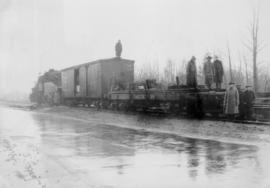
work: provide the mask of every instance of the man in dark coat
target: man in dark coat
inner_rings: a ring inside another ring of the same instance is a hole
[[[224,71],[222,63],[218,58],[219,57],[215,56],[213,64],[214,70],[214,82],[216,83],[216,87],[217,89],[221,89],[221,85],[223,81]]]
[[[191,59],[189,62],[188,61],[186,76],[186,80],[187,86],[193,87],[196,88],[197,86],[197,76],[196,61],[195,63],[196,59],[193,55]]]
[[[119,39],[115,46],[115,49],[116,57],[121,57],[122,49],[122,45],[120,40]]]
[[[246,89],[244,93],[243,94],[243,104],[244,114],[244,118],[250,120],[252,119],[252,112],[253,114],[252,107],[253,103],[255,99],[255,95],[254,91],[253,91],[251,86],[246,86]]]
[[[211,61],[211,56],[207,55],[203,66],[203,70],[205,78],[205,83],[208,89],[211,89],[211,86],[213,82],[213,65]]]

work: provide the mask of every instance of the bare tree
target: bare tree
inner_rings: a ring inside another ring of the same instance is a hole
[[[164,80],[168,83],[173,83],[175,79],[175,63],[173,61],[169,59],[166,63],[166,66],[164,68]]]
[[[186,60],[182,60],[181,62],[176,64],[176,73],[175,71],[176,76],[178,76],[180,83],[181,84],[185,84],[186,82],[186,66],[187,62]]]
[[[242,63],[243,63],[242,59],[240,55],[240,52],[239,55],[239,65],[238,70],[232,71],[235,72],[234,77],[236,83],[240,85],[243,85],[245,82],[245,77],[242,70]]]
[[[264,75],[263,80],[264,92],[266,92],[268,87],[269,81],[269,77],[268,72]]]
[[[259,53],[263,48],[262,42],[259,41],[259,9],[257,8],[258,9],[254,9],[252,21],[249,28],[249,32],[251,39],[248,43],[244,43],[244,44],[248,50],[252,53],[253,71],[253,79],[254,91],[257,92],[258,92],[259,88],[258,81],[258,61],[257,63]]]
[[[239,65],[238,72],[241,72],[242,74],[242,59],[240,53],[239,54]]]
[[[158,81],[159,81],[160,77],[159,67],[159,63],[157,61],[155,62],[146,62],[144,67],[136,68],[135,71],[135,80],[138,81],[145,81],[147,79],[154,79]]]

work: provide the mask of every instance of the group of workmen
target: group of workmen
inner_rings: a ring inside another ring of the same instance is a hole
[[[253,111],[252,106],[255,99],[255,94],[250,85],[247,85],[245,91],[241,90],[240,85],[235,86],[235,83],[231,82],[230,81],[228,88],[226,89],[224,101],[224,111],[227,116],[232,119],[235,119],[237,116],[240,120],[241,119],[253,120]]]
[[[205,83],[208,89],[212,89],[212,84],[215,83],[217,89],[221,89],[221,85],[223,81],[224,71],[222,63],[218,58],[218,56],[214,56],[214,60],[213,62],[211,61],[212,57],[210,55],[206,55],[203,66],[203,71],[205,79]],[[194,55],[188,63],[187,68],[187,72],[186,76],[187,86],[193,87],[197,87],[197,74],[196,61],[196,57],[195,59]]]
[[[234,118],[238,117],[242,119],[252,119],[252,104],[255,99],[255,95],[253,90],[251,86],[247,85],[245,91],[241,91],[240,88],[236,87],[235,83],[230,82],[228,88],[226,89],[224,101],[224,113],[230,118]],[[203,72],[205,80],[205,85],[210,91],[214,82],[217,90],[220,90],[222,85],[224,73],[222,62],[215,54],[213,63],[212,58],[208,53],[205,57],[203,65]],[[197,88],[197,77],[196,58],[193,56],[189,62],[188,61],[186,76],[186,84],[190,87]]]

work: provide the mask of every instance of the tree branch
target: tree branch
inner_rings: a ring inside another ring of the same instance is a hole
[[[260,44],[257,51],[260,52],[267,46],[266,42],[265,44]]]
[[[252,52],[253,50],[253,48],[248,45],[247,44],[243,42],[243,44],[248,50]]]

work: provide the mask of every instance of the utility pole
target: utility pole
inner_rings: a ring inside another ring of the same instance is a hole
[[[232,70],[231,56],[229,44],[227,44],[228,55],[229,63],[230,77],[230,82],[234,80]]]
[[[243,59],[245,66],[245,75],[246,81],[246,85],[248,85],[248,79],[249,81],[248,72],[248,66],[245,54],[243,57]]]

